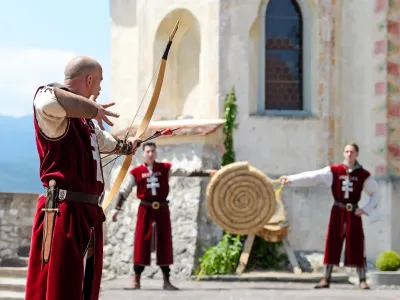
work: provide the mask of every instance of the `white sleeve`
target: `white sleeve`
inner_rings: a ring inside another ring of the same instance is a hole
[[[94,123],[96,135],[99,147],[100,152],[106,153],[107,152],[111,152],[115,149],[117,145],[117,141],[116,140],[109,132],[105,131],[102,130],[98,125]]]
[[[327,186],[331,186],[333,182],[333,175],[331,171],[331,168],[329,166],[322,169],[317,170],[313,171],[309,171],[293,175],[287,176],[290,181],[289,185],[294,186],[310,186],[315,185],[319,183],[321,183]]]
[[[120,188],[119,192],[123,195],[124,199],[127,199],[129,196],[133,188],[135,187],[136,183],[135,177],[131,174],[129,172],[128,176],[125,177],[120,187]]]
[[[68,119],[66,116],[66,112],[63,108],[58,101],[52,88],[50,87],[43,87],[38,91],[34,100],[34,106],[36,115],[36,119],[41,130],[48,138],[58,138],[65,134],[68,127]]]
[[[370,197],[368,203],[361,209],[365,211],[368,216],[371,216],[373,210],[377,207],[379,198],[379,188],[377,182],[370,176],[369,176],[364,183],[363,187],[363,191],[367,193]]]

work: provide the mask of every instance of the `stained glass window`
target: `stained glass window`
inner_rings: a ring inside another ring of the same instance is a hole
[[[266,49],[265,70],[265,110],[303,110],[303,84],[302,79],[303,47],[302,43],[303,29],[303,25],[301,13],[298,3],[294,0],[270,0],[266,12],[266,32],[265,45]]]

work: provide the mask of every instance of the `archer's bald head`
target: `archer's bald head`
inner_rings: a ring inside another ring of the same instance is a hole
[[[103,78],[101,65],[95,60],[89,57],[85,56],[76,56],[69,61],[66,66],[64,72],[64,84],[78,94],[88,98],[92,95],[97,97],[99,94],[101,89],[100,85]]]
[[[83,56],[78,56],[73,58],[72,58],[67,64],[64,71],[65,80],[72,79],[77,78],[75,77],[87,76],[93,74],[101,68],[100,64],[95,60],[89,57]]]

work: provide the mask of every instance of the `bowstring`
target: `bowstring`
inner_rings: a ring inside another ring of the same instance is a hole
[[[161,135],[157,135],[155,134],[146,139],[141,142],[141,143],[145,143],[146,142],[154,139],[160,136],[163,136]],[[108,162],[104,165],[102,166],[104,167],[106,166],[117,159],[124,154],[118,154],[117,156],[110,161]],[[115,154],[111,154],[104,156],[107,157],[111,155],[117,155]]]
[[[141,106],[150,87],[152,82],[153,82],[155,76],[161,63],[162,59],[162,57],[159,61],[155,71],[153,74],[149,84],[142,99],[140,104],[134,117],[129,128],[125,137],[125,142],[129,134],[129,132],[131,128],[132,127],[136,117],[137,116]]]
[[[127,139],[130,131],[139,112],[140,108],[153,81],[155,76],[156,75],[162,60],[162,57],[159,61],[155,70],[150,81],[144,94],[138,108],[132,121],[130,127],[129,127],[124,139],[124,141],[125,143]],[[122,155],[119,155],[113,159],[113,164],[106,179],[105,178],[105,182],[107,182],[112,171],[114,167],[116,160]],[[112,160],[104,165],[103,168],[112,162]],[[105,156],[108,157],[109,155]]]

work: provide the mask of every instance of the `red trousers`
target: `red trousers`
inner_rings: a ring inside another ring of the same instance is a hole
[[[154,239],[156,245],[157,265],[161,266],[165,266],[173,264],[173,254],[172,239],[170,215],[169,206],[161,206],[157,211],[151,208],[143,205],[140,205],[138,210],[135,235],[134,246],[133,263],[136,265],[141,265],[146,266],[151,264],[151,250],[152,239]],[[153,221],[155,224],[155,232],[156,236],[152,238],[152,229]]]
[[[339,265],[344,241],[345,241],[345,259],[344,264],[345,266],[362,268],[365,267],[364,240],[364,234],[362,224],[362,218],[357,216],[353,213],[347,211],[343,208],[334,205],[332,208],[328,229],[325,250],[324,264]]]
[[[53,234],[53,238],[49,261],[42,266],[42,248],[44,217],[45,213],[40,210],[44,207],[46,198],[43,196],[39,198],[33,225],[28,270],[25,300],[98,300],[101,280],[103,259],[103,241],[102,224],[105,218],[102,208],[97,205],[65,200],[59,202],[59,212],[56,217]],[[94,242],[93,256],[85,261],[90,240]]]

